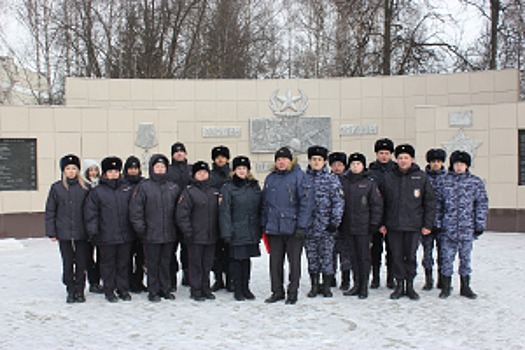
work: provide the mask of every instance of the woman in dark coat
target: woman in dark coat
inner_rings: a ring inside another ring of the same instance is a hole
[[[150,160],[149,169],[150,178],[140,182],[134,190],[130,204],[130,220],[135,231],[143,240],[146,256],[147,277],[148,299],[153,302],[159,302],[161,298],[171,300],[175,299],[175,295],[171,293],[170,264],[176,238],[175,210],[180,191],[179,187],[174,183],[168,180],[167,168],[169,163],[167,158],[160,154],[153,154]]]
[[[120,298],[125,301],[131,300],[129,289],[130,248],[134,237],[129,220],[128,210],[133,186],[121,179],[122,161],[117,157],[107,157],[102,162],[102,175],[98,186],[89,193],[87,202],[84,211],[84,215],[88,236],[100,252],[100,270],[103,282],[103,288],[106,299],[110,302],[117,302],[118,298],[115,294],[115,289]]]
[[[210,173],[209,166],[206,162],[200,161],[194,163],[192,169],[194,181],[181,194],[177,207],[177,223],[184,236],[188,251],[189,273],[189,279],[191,290],[191,298],[197,301],[216,299],[210,288],[210,272],[212,268],[215,252],[215,247],[218,237],[218,217],[219,191],[211,186],[209,177]]]
[[[260,215],[261,205],[261,188],[250,172],[251,167],[249,157],[239,156],[233,159],[233,173],[230,180],[221,189],[222,199],[219,208],[219,224],[221,237],[230,247],[229,253],[230,257],[230,270],[232,274],[234,291],[234,298],[239,301],[256,299],[249,287],[251,264],[250,258],[260,256],[259,244],[261,237]]]
[[[58,241],[63,264],[63,281],[67,289],[67,303],[85,302],[84,294],[87,262],[89,251],[87,236],[84,228],[83,207],[88,190],[80,174],[80,161],[77,156],[70,154],[61,158],[60,163],[63,178],[52,185],[47,199],[45,213],[46,235],[54,241]]]

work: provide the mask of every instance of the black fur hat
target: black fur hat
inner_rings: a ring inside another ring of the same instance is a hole
[[[228,147],[226,146],[220,145],[222,146],[217,146],[213,148],[211,152],[211,156],[212,160],[214,160],[220,155],[224,156],[225,158],[230,159],[230,151]]]
[[[291,160],[293,160],[293,156],[292,153],[289,148],[285,147],[282,147],[278,150],[277,150],[274,156],[274,158],[275,162],[278,158],[287,158]]]
[[[69,165],[75,165],[80,171],[81,167],[80,164],[80,160],[76,155],[72,154],[70,154],[63,156],[60,160],[60,161],[59,165],[62,172],[64,171],[65,167],[67,167]]]
[[[175,142],[171,147],[171,153],[172,155],[177,152],[180,151],[186,152],[186,149],[184,144],[180,142]]]
[[[312,146],[308,148],[307,155],[308,153],[308,159],[311,159],[312,156],[320,156],[325,160],[327,160],[328,155],[328,151],[325,147],[319,146],[315,145],[317,146]]]
[[[102,160],[101,165],[102,172],[103,174],[107,172],[109,170],[117,170],[120,172],[122,168],[122,162],[120,158],[116,157],[107,157]]]
[[[140,160],[137,157],[133,156],[129,156],[126,160],[124,166],[124,172],[126,172],[131,168],[138,168],[140,172],[141,166]]]
[[[246,166],[248,170],[251,170],[251,166],[249,158],[245,156],[238,156],[233,159],[233,170],[234,170],[239,166]]]
[[[383,139],[378,139],[375,143],[374,148],[374,152],[376,153],[382,150],[386,150],[391,152],[392,154],[394,151],[394,145],[393,141],[387,138],[381,138]]]
[[[443,162],[445,162],[446,156],[446,151],[440,148],[432,148],[434,149],[429,149],[426,154],[426,159],[427,163],[429,163],[434,160],[440,160]]]
[[[332,165],[333,162],[338,161],[342,162],[346,167],[347,161],[347,157],[346,153],[342,152],[333,152],[329,154],[328,159],[329,165]]]
[[[358,161],[362,163],[365,169],[366,169],[366,158],[364,154],[359,153],[355,152],[357,153],[352,153],[348,158],[348,167],[350,167],[350,164],[355,161]]]
[[[471,165],[471,158],[470,154],[464,151],[457,150],[452,153],[450,157],[450,165],[449,169],[453,171],[453,166],[455,162],[460,162],[465,163],[469,168]]]
[[[415,156],[415,151],[414,147],[409,144],[401,144],[403,145],[398,145],[395,149],[395,157],[397,158],[400,154],[405,153],[409,154],[413,159]]]
[[[198,161],[194,163],[192,167],[192,174],[194,177],[196,173],[201,170],[206,170],[209,174],[210,170],[208,163],[207,163],[203,161]]]

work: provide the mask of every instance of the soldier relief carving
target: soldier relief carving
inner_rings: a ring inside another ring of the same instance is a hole
[[[331,144],[331,128],[330,117],[309,117],[299,118],[305,113],[308,106],[308,99],[306,94],[302,91],[298,89],[298,95],[293,95],[289,89],[284,95],[279,95],[279,90],[275,90],[270,97],[269,107],[278,119],[262,118],[255,118],[250,120],[250,135],[251,151],[254,153],[273,153],[277,149],[284,146],[290,147],[294,152],[303,153],[312,145],[319,145],[330,148]]]

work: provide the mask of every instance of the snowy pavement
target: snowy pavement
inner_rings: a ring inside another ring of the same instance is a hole
[[[179,286],[176,301],[165,301],[155,304],[147,301],[146,294],[133,295],[133,301],[110,304],[102,296],[87,293],[87,302],[83,304],[65,304],[65,288],[61,282],[61,263],[57,245],[46,239],[14,240],[10,239],[0,240],[0,349],[64,349],[68,348],[103,349],[199,349],[203,348],[246,349],[296,348],[309,349],[393,348],[398,349],[519,349],[525,347],[525,277],[524,268],[525,234],[488,232],[474,244],[472,286],[479,297],[476,301],[459,296],[459,282],[457,276],[453,277],[454,288],[452,296],[446,300],[438,299],[438,290],[420,291],[423,284],[423,269],[418,267],[419,274],[415,284],[421,297],[420,301],[412,301],[405,298],[395,301],[388,299],[391,291],[382,286],[377,290],[370,290],[368,300],[360,300],[355,297],[344,297],[336,288],[332,299],[319,297],[312,299],[305,297],[309,287],[306,269],[306,260],[303,255],[303,274],[298,304],[292,306],[281,303],[266,305],[263,300],[269,295],[268,257],[265,252],[261,258],[253,259],[252,290],[257,296],[256,301],[236,302],[230,293],[218,292],[216,300],[199,303],[190,300],[188,288]]]

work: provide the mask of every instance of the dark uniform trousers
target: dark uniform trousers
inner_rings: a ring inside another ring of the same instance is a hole
[[[87,273],[88,281],[90,285],[98,285],[100,282],[100,252],[92,242],[88,242],[89,252],[87,258]]]
[[[130,274],[129,279],[130,286],[132,290],[138,290],[143,284],[144,270],[145,256],[144,251],[144,247],[141,239],[137,238],[131,244],[130,256],[131,258],[129,267]]]
[[[195,244],[191,243],[187,244],[189,271],[189,278],[191,295],[196,297],[201,296],[210,292],[210,273],[213,266],[215,251],[215,244]]]
[[[271,288],[272,294],[284,295],[284,290],[283,286],[284,282],[284,260],[286,254],[289,266],[289,276],[288,295],[292,297],[297,297],[301,275],[301,256],[304,243],[304,238],[300,238],[289,235],[267,235],[269,239],[270,251],[270,268]]]
[[[349,247],[349,254],[351,262],[352,273],[362,281],[362,282],[367,281],[370,273],[371,260],[370,255],[370,235],[367,234],[363,235],[351,235],[345,238],[347,242],[347,246]]]
[[[371,249],[371,265],[376,267],[379,269],[382,261],[383,245],[385,246],[386,255],[385,260],[386,258],[386,265],[388,270],[391,270],[393,262],[393,258],[392,257],[390,244],[389,240],[388,235],[385,236],[381,233],[377,231],[372,234],[371,240],[372,244]]]
[[[62,280],[66,287],[68,293],[83,293],[85,288],[86,272],[90,244],[85,240],[59,240],[59,247],[62,259],[63,267],[63,276]]]
[[[408,280],[415,279],[417,266],[417,256],[416,258],[421,232],[416,232],[398,231],[396,232],[388,231],[387,235],[389,240],[391,252],[393,257],[393,270],[395,279]]]
[[[144,243],[146,257],[147,275],[147,288],[149,293],[155,294],[159,294],[159,292],[168,293],[171,287],[170,274],[170,261],[173,254],[174,244],[173,242],[155,244],[157,243]]]
[[[131,249],[131,241],[130,243],[107,245],[100,245],[96,248],[100,250],[100,270],[103,283],[104,292],[106,296],[112,295],[117,288],[119,292],[129,292],[129,266],[130,262],[129,258]]]

